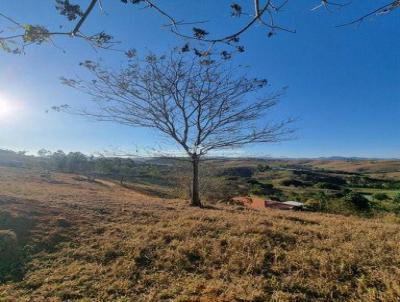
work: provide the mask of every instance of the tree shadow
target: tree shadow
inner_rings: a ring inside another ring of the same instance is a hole
[[[58,216],[57,213],[52,212],[45,208],[33,205],[38,202],[36,201],[19,199],[5,196],[0,196],[0,284],[6,282],[15,281],[13,282],[21,281],[26,273],[26,265],[33,257],[36,254],[43,251],[50,253],[54,252],[58,249],[58,245],[63,242],[69,241],[72,236],[69,236],[70,231],[65,231],[65,227],[71,229],[66,223],[62,224],[53,216]],[[40,234],[40,236],[34,236],[34,234]]]

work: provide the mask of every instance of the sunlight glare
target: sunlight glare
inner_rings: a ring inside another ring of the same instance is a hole
[[[11,117],[13,113],[15,108],[14,107],[12,101],[5,97],[1,95],[0,96],[0,119],[10,118]]]

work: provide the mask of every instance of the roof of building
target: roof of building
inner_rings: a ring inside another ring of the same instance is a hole
[[[285,201],[287,202],[282,202],[283,204],[290,205],[297,207],[302,207],[304,204],[300,202],[294,201]]]
[[[285,203],[269,200],[265,200],[265,207],[276,209],[287,210],[293,209],[295,206],[287,204],[283,204]]]
[[[253,197],[245,196],[238,196],[231,199],[235,200],[233,201],[239,202],[246,206],[257,209],[268,208],[278,209],[285,210],[289,210],[301,207],[303,206],[303,203],[294,201],[281,202],[277,201],[270,200],[266,200],[260,197],[256,197],[252,196]]]

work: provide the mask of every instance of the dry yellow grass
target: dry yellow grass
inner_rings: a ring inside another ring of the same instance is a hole
[[[323,168],[329,170],[335,170],[349,172],[353,172],[376,173],[376,174],[383,173],[383,174],[390,173],[394,173],[400,172],[400,160],[375,160],[367,161],[369,160],[356,161],[334,160],[328,160],[322,161],[314,160],[309,162],[309,164],[314,167]]]
[[[218,205],[204,210],[189,207],[183,200],[167,200],[146,196],[110,183],[92,183],[75,179],[73,175],[56,174],[51,177],[42,177],[34,171],[0,168],[0,217],[7,217],[11,231],[16,232],[20,245],[31,246],[30,256],[23,261],[24,271],[19,278],[0,284],[0,301],[199,301],[203,302],[228,301],[400,301],[400,224],[349,217],[311,213],[299,213],[270,210],[257,211],[238,207]]]

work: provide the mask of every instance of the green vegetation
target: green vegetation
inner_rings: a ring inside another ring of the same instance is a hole
[[[369,200],[362,195],[362,194],[355,192],[351,192],[347,194],[344,199],[346,202],[350,203],[356,207],[358,209],[363,211],[365,210],[369,210],[371,206]]]
[[[381,201],[390,199],[388,195],[385,193],[380,192],[378,193],[373,194],[373,196],[372,196],[374,200]]]
[[[13,231],[9,230],[0,230],[0,255],[3,259],[3,257],[8,257],[10,253],[15,247],[17,243],[17,239],[16,235]]]

